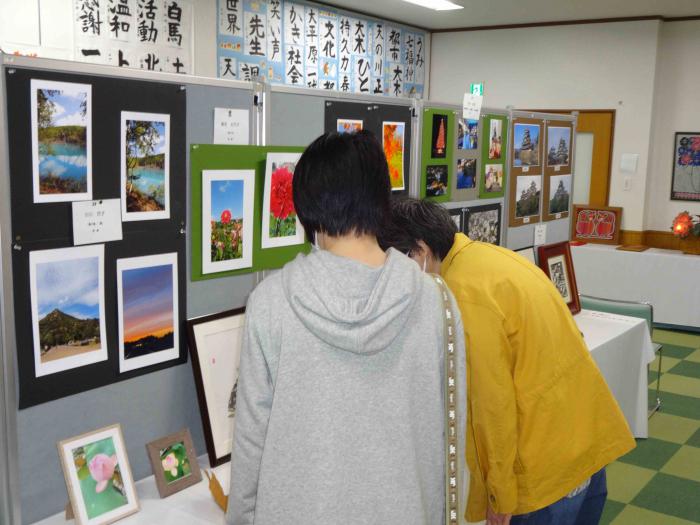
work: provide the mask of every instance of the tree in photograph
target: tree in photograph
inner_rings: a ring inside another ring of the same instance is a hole
[[[141,177],[133,172],[138,165],[140,160],[154,153],[155,146],[160,136],[154,122],[148,121],[144,121],[128,120],[126,132],[126,155],[128,191],[133,191],[133,183]]]
[[[37,123],[39,128],[47,128],[52,126],[52,119],[56,109],[55,104],[50,98],[58,94],[58,90],[37,89],[37,116],[38,114]]]
[[[436,141],[436,147],[437,153],[441,155],[445,150],[445,128],[444,126],[445,120],[441,118],[438,133]]]

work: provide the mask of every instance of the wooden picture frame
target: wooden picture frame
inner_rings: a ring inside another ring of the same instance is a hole
[[[162,499],[200,482],[202,477],[196,454],[189,429],[185,428],[177,432],[150,442],[146,446],[147,452],[152,468],[158,490]]]
[[[537,266],[537,260],[535,246],[529,246],[513,251],[524,258],[536,266]]]
[[[188,344],[192,358],[193,369],[209,462],[212,468],[230,461],[235,423],[235,395],[237,384],[243,333],[245,326],[245,307],[187,320]]]
[[[673,161],[671,183],[671,200],[684,201],[691,201],[695,202],[700,201],[700,149],[695,149],[700,147],[700,132],[676,132],[674,136],[674,142]]]
[[[577,314],[581,309],[569,242],[563,242],[540,246],[537,251],[538,259],[538,265],[550,279],[559,292],[569,308],[572,314]]]
[[[60,441],[57,446],[72,510],[77,525],[107,525],[138,512],[140,507],[120,425],[115,424]]]
[[[502,205],[499,203],[494,203],[475,206],[471,206],[464,208],[463,227],[463,231],[471,240],[485,242],[500,246],[502,237],[503,226],[502,221]],[[497,232],[496,239],[490,240],[487,238],[490,233],[481,231],[476,233],[473,229],[472,219],[475,219],[479,215],[489,212],[493,212],[496,211]]]
[[[572,209],[571,226],[571,240],[575,241],[615,245],[620,245],[622,207],[616,207],[595,206],[587,205],[574,205]]]

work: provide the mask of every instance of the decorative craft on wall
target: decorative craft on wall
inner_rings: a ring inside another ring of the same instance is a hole
[[[569,241],[557,243],[538,247],[538,258],[539,266],[551,280],[561,295],[563,299],[569,308],[572,314],[576,314],[581,310],[569,243]]]
[[[506,151],[508,126],[507,124],[507,116],[489,114],[482,116],[481,165],[480,169],[479,198],[496,198],[503,197],[506,185]]]
[[[511,173],[513,180],[510,186],[509,215],[509,226],[515,227],[540,221],[543,187],[543,158],[542,154],[543,148],[543,121],[538,119],[524,118],[517,118],[512,120],[513,134],[511,153]]]
[[[147,453],[151,464],[159,495],[164,498],[200,482],[202,477],[189,429],[184,429],[175,433],[158,439],[146,445]]]
[[[616,245],[620,243],[622,207],[604,207],[585,205],[573,205],[573,213],[571,239],[573,241],[586,242]]]
[[[452,201],[471,201],[478,198],[479,188],[479,166],[480,162],[478,144],[480,134],[480,120],[464,119],[455,111],[456,131],[456,148],[454,152],[455,169],[450,196]]]
[[[383,95],[399,97],[422,96],[425,77],[426,43],[427,33],[330,7],[285,0],[271,0],[267,2],[218,0],[218,21],[217,56],[219,77],[249,81],[260,75],[270,83],[349,93]]]
[[[291,211],[289,188],[285,186],[265,195],[267,154],[284,154],[281,164],[289,172],[289,164],[303,152],[303,147],[274,147],[227,145],[207,145],[193,144],[191,148],[191,184],[192,280],[199,280],[246,273],[266,269],[279,268],[292,259],[299,253],[310,249],[310,244],[303,242],[302,230],[294,220],[295,235],[270,235],[270,230],[276,227],[277,216],[270,219],[270,213],[280,212],[280,217]],[[266,224],[267,238],[265,242],[270,248],[262,247],[263,227],[263,208],[269,211]],[[280,209],[270,206],[272,193],[284,201]],[[288,228],[282,232],[291,233]]]
[[[675,132],[672,179],[671,200],[694,201],[700,201],[700,132]]]
[[[33,203],[62,202],[92,199],[92,85],[36,79],[31,79],[30,95],[31,99],[33,186]]]
[[[57,446],[73,513],[78,525],[104,525],[109,524],[139,511],[139,504],[122,434],[120,425],[117,424],[61,441]]]
[[[123,111],[121,115],[121,177],[122,221],[167,219],[170,215],[170,116],[166,114],[141,113]]]
[[[266,161],[265,181],[262,216],[262,240],[261,245],[262,249],[305,244],[305,233],[301,223],[295,211],[292,195],[292,185],[295,167],[302,153],[268,153]]]
[[[542,216],[544,221],[556,220],[568,217],[571,202],[572,186],[572,170],[573,154],[572,147],[573,125],[571,121],[551,121],[546,121],[546,144],[545,148],[546,154],[544,183],[543,206]]]
[[[464,232],[471,240],[489,243],[496,245],[500,245],[501,235],[501,213],[502,207],[500,203],[477,206],[464,207]]]
[[[456,166],[454,159],[454,152],[456,144],[455,117],[453,110],[430,108],[425,108],[423,116],[422,151],[421,159],[422,165],[420,196],[441,202],[450,200],[453,172]]]
[[[232,437],[235,427],[236,396],[241,348],[245,326],[245,308],[240,308],[194,319],[187,321],[188,339],[192,360],[193,368],[209,461],[212,468],[230,460],[232,445]]]

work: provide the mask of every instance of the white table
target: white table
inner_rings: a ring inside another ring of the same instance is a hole
[[[647,367],[655,358],[651,337],[645,320],[637,318],[586,310],[582,310],[574,318],[594,359],[625,416],[634,436],[640,438],[648,438],[648,382]]]
[[[164,499],[160,499],[153,475],[134,483],[141,507],[139,512],[118,522],[121,525],[157,525],[161,524],[176,525],[225,525],[225,514],[215,503],[208,488],[208,479],[202,471],[202,481],[195,485]],[[215,473],[225,491],[228,492],[229,484],[230,463],[214,468]],[[62,512],[34,524],[35,525],[72,525],[74,521],[66,521],[64,513]],[[206,455],[199,458],[201,469],[209,467]]]
[[[571,247],[577,283],[580,294],[609,299],[652,303],[654,310],[654,322],[689,327],[700,328],[700,281],[697,277],[700,273],[700,255],[687,255],[675,250],[650,249],[643,252],[631,252],[616,250],[614,246],[594,244]]]

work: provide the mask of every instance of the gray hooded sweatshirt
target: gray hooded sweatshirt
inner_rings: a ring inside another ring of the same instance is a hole
[[[261,283],[249,297],[240,367],[227,522],[233,525],[332,525],[336,524],[429,525],[444,523],[444,310],[442,296],[436,282],[407,257],[391,248],[384,266],[375,268],[320,250],[301,256]],[[452,298],[457,324],[461,406],[465,407],[463,332],[458,310]],[[464,428],[464,413],[460,411],[460,428]]]

